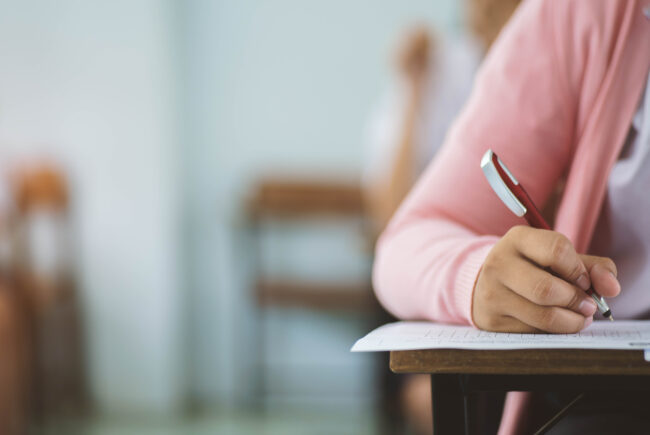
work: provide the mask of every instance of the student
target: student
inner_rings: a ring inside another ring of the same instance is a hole
[[[648,217],[650,208],[650,97],[643,97],[649,81],[650,51],[650,1],[566,0],[526,0],[502,32],[480,70],[470,100],[454,124],[440,152],[408,196],[379,240],[373,278],[377,296],[387,309],[400,318],[470,324],[486,330],[526,332],[543,331],[562,333],[576,332],[588,325],[596,309],[582,290],[591,284],[605,298],[620,296],[608,301],[616,319],[650,317],[650,274]],[[493,148],[526,187],[536,204],[548,204],[558,186],[564,186],[552,232],[527,228],[495,197],[478,166],[482,155],[487,148]],[[500,433],[525,432],[526,395],[508,396]]]

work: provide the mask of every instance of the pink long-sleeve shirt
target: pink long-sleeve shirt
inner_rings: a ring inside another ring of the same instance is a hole
[[[490,249],[511,226],[522,223],[494,195],[479,169],[480,157],[490,147],[505,160],[537,204],[543,205],[562,178],[567,180],[554,228],[566,235],[581,253],[589,246],[604,198],[608,176],[620,152],[641,96],[650,65],[650,21],[646,16],[650,0],[528,0],[523,3],[496,42],[480,70],[470,99],[449,132],[441,150],[397,212],[378,242],[373,278],[376,294],[384,306],[398,317],[406,319],[428,319],[441,322],[472,324],[472,294],[478,273]],[[507,400],[500,433],[518,433],[524,399],[510,395]]]

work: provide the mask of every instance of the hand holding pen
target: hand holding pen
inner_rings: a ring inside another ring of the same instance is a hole
[[[574,333],[589,325],[597,309],[611,317],[611,313],[600,295],[607,297],[616,296],[620,291],[614,263],[606,258],[578,254],[570,241],[559,233],[546,229],[517,226],[508,231],[490,251],[479,274],[475,287],[472,311],[474,322],[479,328],[496,331]],[[481,165],[491,186],[508,207],[519,216],[526,217],[531,224],[543,228],[549,228],[528,196],[514,177],[492,152],[488,151],[484,157]],[[600,293],[593,292],[592,286]]]

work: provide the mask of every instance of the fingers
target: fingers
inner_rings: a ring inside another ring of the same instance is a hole
[[[490,326],[489,330],[495,332],[522,333],[538,333],[543,332],[523,322],[518,319],[511,316],[504,315],[496,318]]]
[[[474,322],[479,328],[491,331],[528,333],[537,332],[564,333],[574,333],[584,328],[586,319],[591,318],[562,307],[540,305],[525,298],[499,282],[493,280],[491,285],[482,288],[480,292],[475,293],[474,308],[481,308],[474,310]]]
[[[521,321],[521,320],[511,316],[501,316],[495,321],[489,331],[498,332],[518,333],[527,334],[544,333],[545,331],[541,330]],[[582,326],[581,331],[593,323],[593,317],[586,317]],[[580,331],[561,331],[565,333],[574,333]]]
[[[609,272],[615,277],[617,277],[617,268],[614,262],[610,258],[588,255],[582,255],[581,253],[580,257],[586,267],[590,271],[595,266],[599,266]]]
[[[515,309],[511,316],[535,329],[551,333],[576,333],[583,329],[588,318],[571,310],[555,306],[544,306],[538,305],[511,291],[506,297],[512,299],[508,302]]]
[[[504,270],[501,274],[500,279],[505,286],[526,299],[538,305],[564,307],[588,317],[593,315],[597,309],[596,304],[582,289],[578,288],[521,258],[513,258],[512,267]]]
[[[617,269],[615,263],[609,258],[585,255],[581,255],[581,258],[586,267],[589,271],[593,287],[600,295],[607,298],[616,296],[620,293],[621,289],[620,285],[617,279]]]
[[[523,227],[514,227],[491,249],[483,264],[476,281],[472,301],[472,320],[479,328],[492,331],[529,333],[542,331],[553,333],[575,333],[588,326],[597,310],[593,300],[584,292],[592,286],[602,296],[611,297],[621,292],[616,276],[616,267],[610,259],[579,255],[569,240],[557,232]]]
[[[583,290],[587,290],[592,285],[586,268],[571,242],[563,235],[554,231],[534,229],[527,227],[515,227],[509,232],[516,232],[513,238],[516,248],[521,255],[540,266],[549,268],[560,277],[569,282],[574,283]]]

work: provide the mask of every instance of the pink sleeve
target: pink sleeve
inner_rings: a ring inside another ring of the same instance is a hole
[[[401,206],[378,242],[373,278],[376,294],[386,309],[402,319],[425,319],[443,322],[472,324],[472,296],[475,282],[483,262],[491,248],[511,226],[526,223],[516,217],[500,202],[485,180],[479,166],[482,154],[491,147],[520,180],[538,205],[543,205],[570,160],[576,97],[568,92],[567,78],[558,71],[566,71],[566,65],[558,66],[552,2],[544,0],[530,0],[523,3],[504,30],[479,71],[472,94],[465,108],[449,132],[442,149]]]

